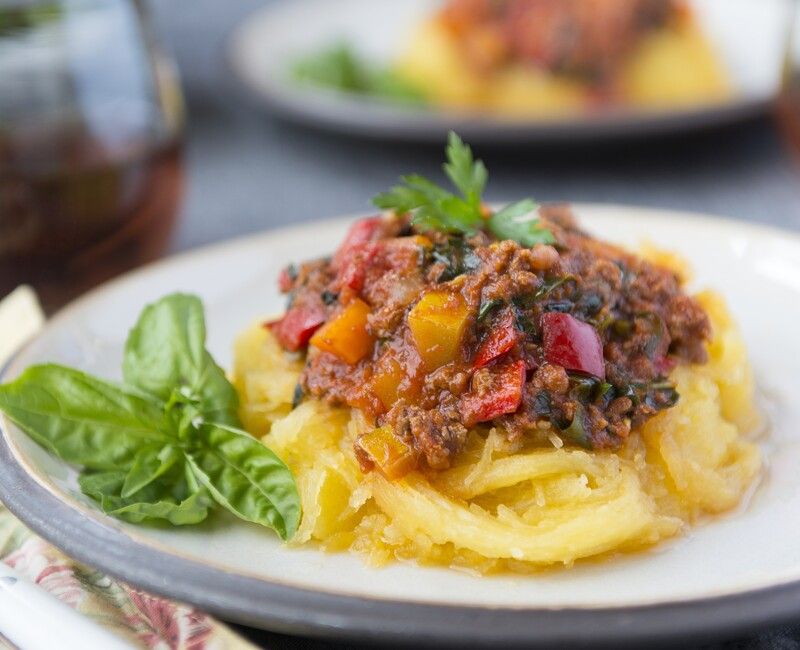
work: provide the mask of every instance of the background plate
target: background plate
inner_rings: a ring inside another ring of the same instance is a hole
[[[763,112],[776,93],[787,34],[789,3],[783,0],[692,0],[705,30],[731,74],[737,94],[730,102],[680,110],[650,111],[621,110],[612,113],[548,119],[511,119],[396,106],[323,89],[304,87],[292,81],[287,70],[297,57],[346,38],[367,60],[388,63],[401,48],[413,28],[439,4],[434,0],[296,0],[275,3],[254,14],[236,30],[229,44],[229,62],[235,74],[256,99],[291,119],[330,130],[370,137],[441,142],[449,129],[455,129],[463,138],[475,144],[483,142],[550,142],[604,139],[675,132],[731,123]]]
[[[694,529],[687,536],[647,552],[530,576],[479,577],[455,571],[397,564],[381,569],[369,568],[354,554],[327,555],[312,548],[285,548],[266,530],[221,516],[201,526],[172,529],[139,528],[104,516],[78,492],[73,469],[47,454],[1,417],[0,498],[28,525],[69,554],[140,587],[192,604],[227,618],[275,630],[374,639],[548,643],[586,640],[616,642],[736,631],[798,615],[800,607],[800,450],[796,327],[800,314],[800,237],[787,232],[685,214],[619,207],[578,206],[576,210],[589,231],[631,246],[645,238],[682,252],[695,264],[697,284],[723,290],[743,328],[762,389],[768,394],[774,426],[765,448],[770,462],[767,476],[745,509]],[[231,343],[236,334],[257,318],[281,310],[283,300],[274,288],[277,273],[286,263],[331,252],[350,220],[337,220],[277,231],[190,253],[138,271],[92,292],[57,315],[40,336],[19,354],[4,373],[9,380],[32,362],[55,361],[117,379],[125,335],[143,305],[174,289],[198,293],[207,305],[210,350],[223,365],[229,364]]]

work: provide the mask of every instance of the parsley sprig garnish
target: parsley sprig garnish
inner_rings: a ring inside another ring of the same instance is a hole
[[[554,243],[555,239],[550,231],[542,225],[537,215],[538,206],[532,199],[525,199],[508,205],[487,217],[484,212],[482,197],[488,178],[487,169],[481,160],[475,160],[471,149],[455,132],[450,132],[446,149],[447,160],[442,169],[461,195],[450,192],[424,177],[414,174],[401,177],[401,183],[390,190],[374,197],[373,202],[379,208],[412,215],[412,223],[422,230],[433,230],[471,235],[482,229],[487,230],[499,239],[511,239],[525,246]]]

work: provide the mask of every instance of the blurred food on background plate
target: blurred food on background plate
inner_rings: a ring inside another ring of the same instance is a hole
[[[345,42],[297,61],[293,71],[298,80],[395,101],[422,103],[442,108],[473,109],[507,115],[532,116],[583,112],[618,106],[657,108],[685,107],[725,101],[732,95],[730,79],[688,3],[681,0],[449,0],[419,25],[391,66],[377,69],[364,62]]]

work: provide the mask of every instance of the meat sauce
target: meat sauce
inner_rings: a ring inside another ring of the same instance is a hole
[[[556,431],[566,442],[593,449],[619,448],[633,429],[680,398],[666,377],[677,363],[704,363],[710,323],[700,305],[682,291],[676,274],[581,232],[568,206],[551,206],[540,209],[541,222],[554,234],[555,244],[526,248],[511,240],[496,241],[484,232],[469,237],[415,230],[404,216],[375,217],[357,222],[333,257],[285,269],[278,281],[290,302],[284,318],[268,325],[286,350],[308,353],[297,393],[360,409],[378,432],[356,443],[356,454],[366,470],[377,464],[390,476],[418,467],[445,469],[465,444],[468,430],[480,423],[501,427],[512,440]]]
[[[675,0],[450,0],[442,10],[441,20],[462,46],[467,60],[478,70],[487,71],[513,61],[531,64],[549,71],[598,79],[609,76],[645,34],[687,16],[686,6]]]

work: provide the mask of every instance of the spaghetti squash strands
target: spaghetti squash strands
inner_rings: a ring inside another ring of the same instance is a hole
[[[418,475],[412,475],[401,481],[392,483],[377,475],[373,479],[374,496],[378,505],[408,537],[421,531],[438,544],[452,543],[456,547],[468,549],[488,558],[508,558],[540,564],[569,563],[576,559],[604,553],[637,539],[648,536],[658,524],[654,506],[641,488],[635,472],[622,466],[605,501],[588,508],[581,508],[575,513],[554,511],[551,516],[534,525],[511,521],[467,506],[442,494]],[[674,520],[670,532],[676,532],[680,524]]]

